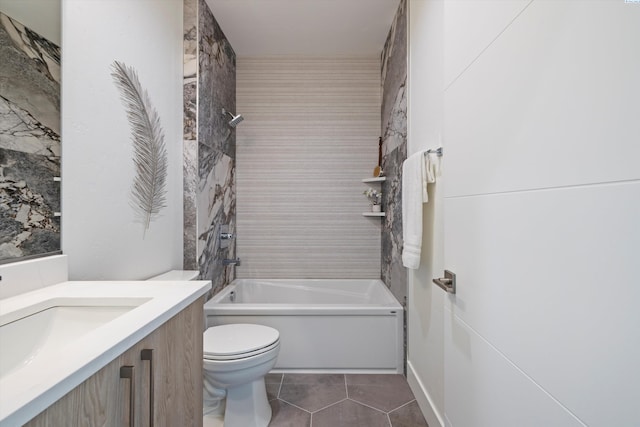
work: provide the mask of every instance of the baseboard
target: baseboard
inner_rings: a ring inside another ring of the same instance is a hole
[[[444,419],[434,404],[428,392],[416,374],[414,368],[409,360],[407,363],[407,381],[414,395],[424,417],[430,427],[445,427]]]

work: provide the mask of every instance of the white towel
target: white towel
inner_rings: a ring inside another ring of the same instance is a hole
[[[424,150],[413,154],[403,162],[402,189],[402,203],[403,247],[402,260],[405,267],[415,269],[419,268],[422,240],[422,204],[428,202],[427,184],[435,182],[436,177],[440,175],[439,158],[434,154],[427,154]]]

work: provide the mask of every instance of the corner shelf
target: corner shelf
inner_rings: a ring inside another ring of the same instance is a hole
[[[373,183],[382,182],[386,181],[386,177],[376,177],[374,178],[370,178],[362,179],[361,181],[364,183]]]
[[[361,182],[364,183],[381,183],[387,180],[385,176],[382,177],[377,177],[362,179]],[[387,213],[383,212],[364,212],[363,211],[362,216],[369,217],[385,217]]]

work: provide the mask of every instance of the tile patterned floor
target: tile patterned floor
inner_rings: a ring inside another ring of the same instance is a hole
[[[300,374],[268,374],[265,379],[267,394],[274,413],[269,427],[428,427],[421,413],[413,395],[404,377],[400,375]]]

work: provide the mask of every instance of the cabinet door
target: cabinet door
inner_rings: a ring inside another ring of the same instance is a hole
[[[27,427],[90,426],[119,427],[131,425],[128,419],[129,411],[130,386],[129,379],[120,379],[120,367],[126,364],[132,356],[127,352],[110,363],[26,424]]]
[[[203,309],[204,299],[195,302],[137,344],[127,353],[137,357],[135,426],[161,426],[202,427],[202,356]],[[147,360],[142,360],[142,351],[149,351]],[[150,414],[153,414],[153,424],[150,423]]]
[[[200,299],[177,315],[163,327],[149,337],[153,343],[154,352],[155,396],[155,426],[187,426],[202,427],[203,355],[202,340],[203,326],[203,309],[204,299]]]

